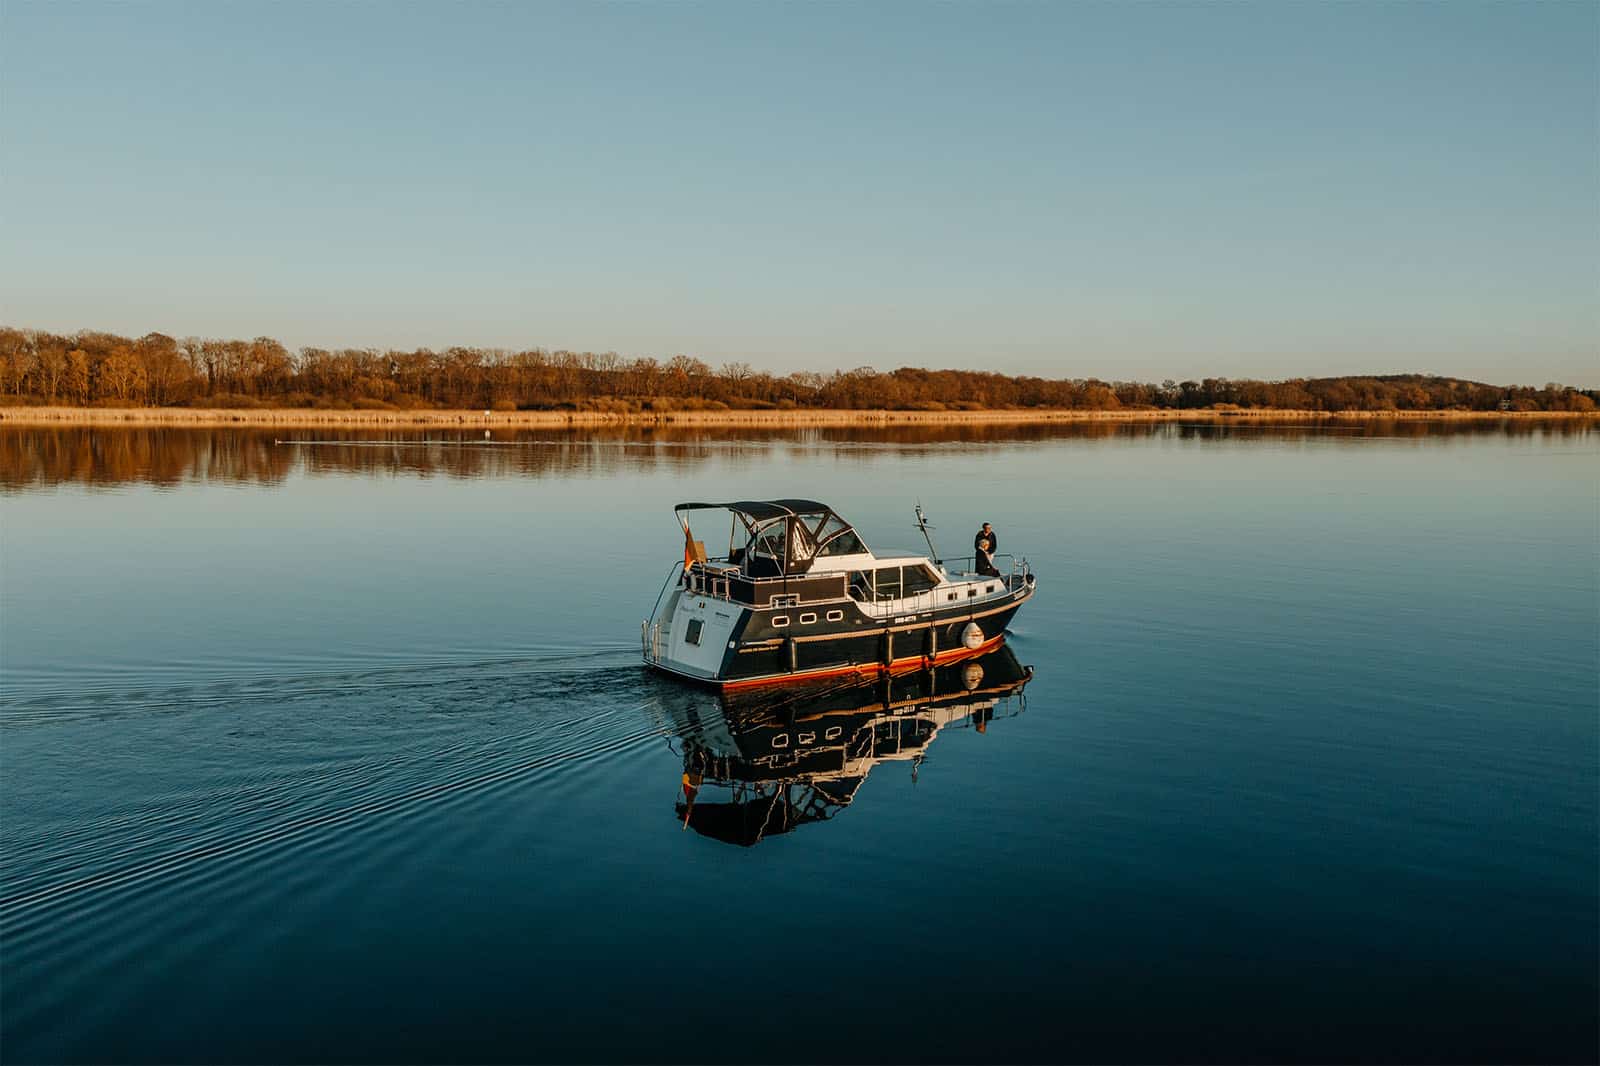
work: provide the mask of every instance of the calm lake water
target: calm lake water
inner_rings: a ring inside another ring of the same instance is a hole
[[[0,1048],[6,1061],[1591,1060],[1597,1055],[1597,796],[1600,792],[1600,433],[1589,427],[1371,425],[1354,429],[1131,427],[503,436],[348,435],[339,444],[274,444],[323,432],[0,431]],[[962,556],[983,519],[1042,576],[1008,643],[1033,679],[995,704],[991,722],[951,716],[912,759],[885,759],[823,815],[737,843],[683,824],[684,720],[714,721],[717,701],[640,669],[638,629],[683,541],[670,510],[679,500],[781,497],[829,501],[879,549],[918,546],[911,507],[921,500],[947,553]]]

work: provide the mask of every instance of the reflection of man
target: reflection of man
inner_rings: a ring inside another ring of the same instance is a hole
[[[975,556],[977,573],[986,576],[1001,576],[993,561],[993,555],[997,549],[997,537],[990,522],[984,522],[982,528],[975,537]]]

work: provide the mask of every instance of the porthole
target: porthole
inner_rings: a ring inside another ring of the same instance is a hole
[[[786,734],[780,734],[775,736],[771,740],[771,747],[777,749],[789,747],[790,737]]]
[[[773,628],[781,628],[789,626],[789,616],[774,616],[771,620],[771,624]]]
[[[797,734],[797,738],[800,744],[807,745],[814,743],[817,735],[813,732],[804,732]]]
[[[805,625],[816,623],[817,615],[813,612],[800,614],[799,619],[800,624]]]
[[[833,610],[826,613],[826,620],[830,622],[837,622],[843,620],[844,615],[842,610]]]
[[[827,729],[824,734],[824,738],[829,741],[837,739],[842,735],[842,727],[835,726]]]

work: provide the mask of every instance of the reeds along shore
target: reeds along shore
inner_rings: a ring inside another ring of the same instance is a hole
[[[1600,419],[1600,413],[1545,411],[1397,410],[1331,412],[1264,408],[1234,409],[1123,409],[1101,410],[1029,409],[936,412],[895,410],[719,410],[660,412],[398,410],[139,408],[21,406],[0,408],[0,423],[17,426],[64,426],[313,427],[318,426],[446,428],[481,427],[530,428],[641,425],[763,427],[767,428],[900,425],[977,425],[1106,422],[1218,422],[1247,421],[1320,422],[1538,420]]]

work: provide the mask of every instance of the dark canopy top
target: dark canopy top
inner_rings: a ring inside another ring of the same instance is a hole
[[[787,515],[812,514],[832,512],[827,505],[814,501],[791,499],[772,501],[738,501],[723,503],[690,502],[677,505],[674,512],[704,509],[728,509],[756,521],[762,521]]]
[[[687,537],[691,535],[687,512],[704,509],[729,510],[741,520],[750,536],[750,542],[744,550],[743,573],[753,577],[773,577],[807,573],[818,554],[849,554],[866,550],[853,528],[826,505],[816,501],[793,499],[771,501],[736,501],[721,503],[687,502],[675,506],[675,514]],[[730,560],[737,560],[732,547],[730,529]]]

